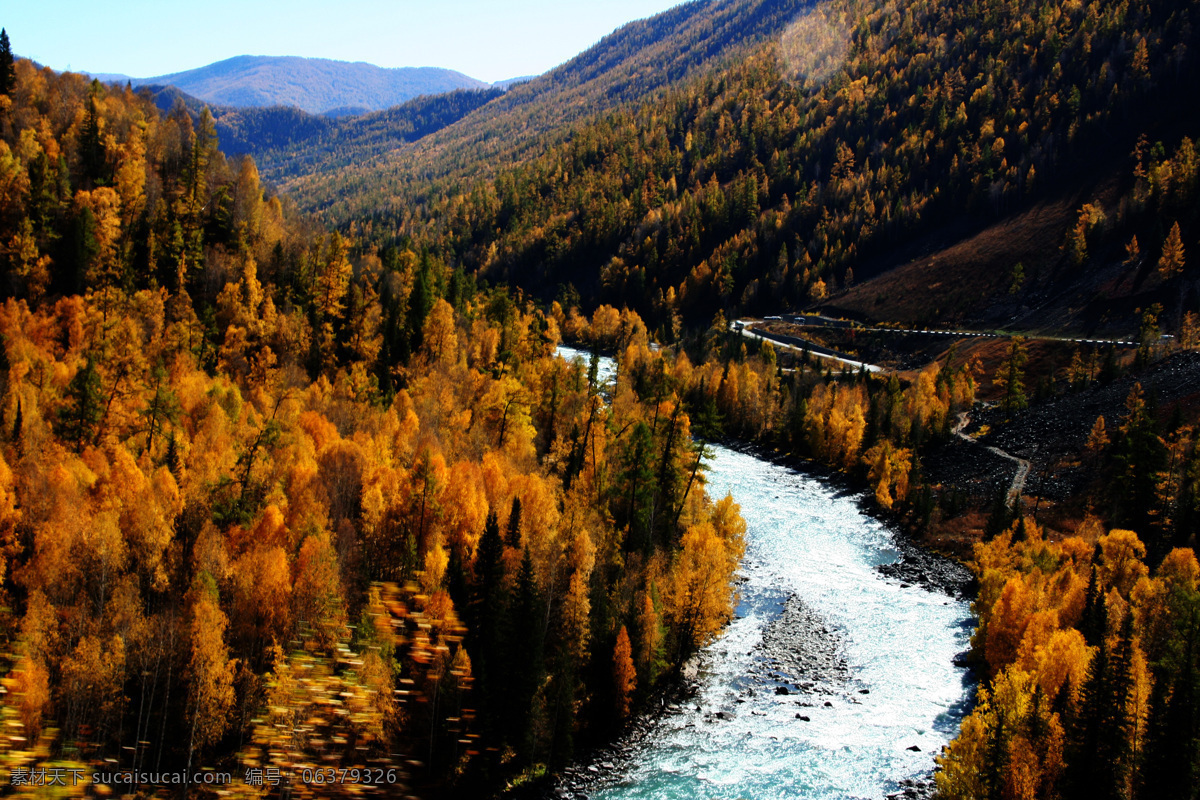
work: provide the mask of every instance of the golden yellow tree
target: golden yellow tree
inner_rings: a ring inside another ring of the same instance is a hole
[[[452,366],[458,359],[458,341],[453,307],[443,299],[438,299],[425,322],[422,347],[431,363],[445,367]]]
[[[189,629],[191,652],[189,667],[190,688],[188,702],[190,721],[188,756],[188,768],[190,772],[194,754],[218,740],[226,730],[234,701],[233,679],[236,663],[229,660],[225,639],[227,620],[219,606],[215,582],[206,572],[197,576],[192,592],[193,596]]]
[[[632,657],[632,650],[627,628],[623,625],[618,633],[613,655],[613,672],[617,703],[617,710],[618,718],[625,719],[629,714],[633,693],[636,688],[637,676]]]
[[[705,522],[689,527],[683,536],[681,549],[673,571],[670,595],[671,614],[679,633],[678,656],[686,655],[711,640],[732,615],[734,592],[732,581],[736,560],[711,522]]]
[[[1182,272],[1185,265],[1185,255],[1179,223],[1175,222],[1170,230],[1164,243],[1158,263],[1158,272],[1162,278],[1168,279]]]

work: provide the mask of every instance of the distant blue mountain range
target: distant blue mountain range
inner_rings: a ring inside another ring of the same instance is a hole
[[[192,96],[213,104],[234,107],[292,106],[314,114],[342,116],[386,109],[423,95],[436,95],[460,89],[486,89],[491,85],[450,69],[430,67],[383,68],[367,63],[287,56],[238,56],[192,70],[146,78],[133,78],[127,75],[91,73],[103,82],[130,82],[136,87],[146,85],[171,85]]]

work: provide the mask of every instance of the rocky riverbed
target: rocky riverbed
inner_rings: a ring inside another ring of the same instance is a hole
[[[778,695],[797,695],[803,698],[844,692],[850,677],[840,632],[793,593],[784,603],[782,613],[764,628],[761,643],[755,648],[756,662],[750,674],[760,683],[763,691],[772,691]]]
[[[526,798],[589,798],[593,800],[648,800],[652,798],[725,798],[833,800],[927,797],[934,755],[953,737],[973,693],[973,680],[956,658],[967,648],[971,619],[964,597],[969,591],[969,575],[954,563],[929,554],[863,511],[862,494],[835,475],[816,475],[813,469],[793,470],[750,454],[715,446],[708,476],[711,495],[734,494],[747,521],[747,548],[739,579],[740,606],[724,634],[687,665],[680,680],[652,702],[615,743],[595,751],[560,774],[511,796]]]
[[[794,594],[782,604],[781,614],[763,628],[762,639],[752,652],[754,660],[734,702],[740,704],[758,694],[775,695],[780,703],[794,703],[794,718],[799,725],[809,722],[814,709],[861,703],[871,690],[857,684],[845,657],[843,633]],[[736,720],[738,710],[703,709],[699,703],[696,676],[704,670],[704,659],[725,657],[726,653],[719,647],[692,660],[679,678],[650,711],[635,718],[616,743],[593,752],[589,758],[565,770],[552,782],[518,796],[548,800],[583,800],[620,780],[616,765],[636,757],[652,730],[667,717],[682,714],[688,707],[702,713],[704,722],[711,724]],[[971,576],[956,563],[909,544],[909,554],[885,573],[893,577],[903,576],[939,591],[965,592]],[[899,790],[885,795],[886,800],[926,800],[934,795],[932,775],[901,780]]]
[[[858,703],[861,695],[869,694],[869,689],[855,687],[845,656],[841,633],[794,594],[782,604],[781,613],[764,627],[761,641],[752,650],[753,662],[743,683],[737,687],[735,703],[739,705],[761,693],[778,697],[780,701],[795,704],[794,718],[800,725],[808,721],[813,707],[832,707],[834,703]],[[696,676],[705,670],[705,659],[725,657],[727,653],[719,646],[712,652],[707,651],[686,665],[680,680],[672,685],[657,707],[635,719],[616,743],[593,753],[589,759],[564,771],[553,785],[545,788],[539,796],[548,800],[568,799],[583,800],[596,791],[613,783],[615,763],[635,756],[648,733],[666,716],[679,714],[688,706],[700,713],[706,724],[736,720],[739,710],[707,709],[698,704]]]
[[[879,566],[878,571],[888,577],[901,581],[903,586],[916,585],[966,601],[973,600],[977,589],[975,577],[961,562],[931,551],[912,541],[902,534],[896,534],[894,545],[901,553],[896,562]]]
[[[753,663],[738,688],[735,702],[739,705],[759,694],[775,696],[780,703],[794,703],[794,720],[801,725],[810,721],[813,710],[860,703],[871,691],[857,683],[845,657],[845,643],[841,631],[794,594],[783,602],[779,615],[764,627],[761,641],[752,649]],[[694,658],[652,707],[631,721],[620,738],[611,745],[594,751],[590,756],[534,790],[513,796],[551,800],[583,800],[620,780],[616,766],[636,757],[651,732],[667,717],[680,715],[689,708],[701,713],[706,724],[734,721],[739,710],[705,709],[698,702],[698,677],[705,669],[705,659],[726,657],[726,651],[719,646]],[[902,555],[897,562],[878,568],[888,577],[902,582],[902,588],[914,584],[959,598],[967,598],[973,590],[973,577],[961,564],[908,542],[897,542]],[[926,800],[935,794],[932,776],[900,780],[900,790],[886,795],[886,800]]]

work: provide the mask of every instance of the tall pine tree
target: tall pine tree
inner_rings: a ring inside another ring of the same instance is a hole
[[[538,716],[533,707],[535,696],[542,683],[544,672],[543,656],[544,606],[537,584],[530,549],[526,547],[510,601],[510,628],[508,640],[508,672],[513,678],[506,696],[508,706],[506,715],[509,743],[517,748],[526,760],[531,759],[534,749],[534,730],[539,723]]]
[[[521,502],[519,496],[514,495],[510,512],[507,529],[507,542],[508,546],[516,548],[521,547]]]
[[[5,28],[0,30],[0,94],[9,95],[13,87],[15,78],[14,67],[14,61],[9,39]]]
[[[66,403],[60,410],[58,416],[58,432],[62,439],[70,443],[79,451],[93,439],[104,412],[101,378],[93,360],[89,358],[84,368],[80,369],[68,385],[66,393]]]
[[[97,102],[105,91],[98,80],[93,80],[87,103],[87,110],[79,135],[79,152],[81,180],[85,188],[105,185],[107,176],[107,152],[105,147]]]
[[[1145,756],[1140,766],[1139,797],[1166,800],[1194,800],[1200,780],[1200,643],[1200,593],[1179,586],[1174,590],[1173,605],[1175,609],[1173,631],[1166,655],[1156,665],[1147,724]]]
[[[1133,638],[1132,613],[1126,612],[1115,646],[1110,652],[1107,640],[1101,635],[1099,647],[1089,667],[1088,677],[1081,690],[1077,714],[1072,722],[1067,751],[1067,786],[1063,797],[1093,800],[1122,800],[1126,798],[1131,765],[1130,737],[1132,722],[1127,708],[1133,682]]]

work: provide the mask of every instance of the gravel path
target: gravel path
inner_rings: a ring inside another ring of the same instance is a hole
[[[985,445],[963,432],[970,425],[970,417],[968,412],[959,412],[958,420],[953,432],[957,436],[963,440],[972,444],[985,447],[989,452],[1016,463],[1017,469],[1006,495],[1006,505],[1011,511],[1015,508],[1024,490],[1025,483],[1031,467],[1030,461],[1013,455],[997,447]]]

